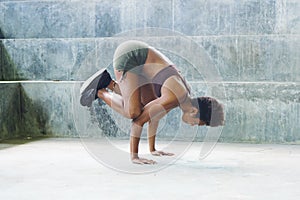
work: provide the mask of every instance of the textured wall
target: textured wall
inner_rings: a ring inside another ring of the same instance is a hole
[[[8,1],[2,0],[0,6],[0,27],[2,28],[6,38],[67,38],[90,37],[104,37],[114,35],[118,33],[138,28],[153,27],[167,28],[173,30],[178,31],[187,35],[197,36],[201,35],[242,35],[281,34],[299,34],[300,30],[299,10],[300,8],[299,1],[295,0],[225,0],[221,1],[217,0],[146,0],[142,1],[138,0],[117,0],[113,1],[105,0],[71,1],[58,0],[54,1],[40,1],[36,0],[26,1]]]
[[[203,47],[210,56],[214,64],[219,71],[224,81],[253,81],[300,82],[300,72],[299,68],[300,64],[299,52],[300,48],[300,35],[280,36],[269,36],[253,36],[193,37],[193,40]],[[32,80],[72,80],[76,79],[78,69],[89,62],[94,71],[99,67],[105,67],[111,64],[114,51],[118,44],[127,39],[125,38],[111,38],[107,39],[99,38],[93,39],[54,39],[40,40],[32,39],[4,40],[3,43],[8,53],[13,59],[16,70],[14,79],[21,77]],[[180,46],[180,43],[175,38],[152,37],[151,39],[143,38],[137,38],[147,42],[154,46],[158,46],[163,43],[171,48],[173,46]],[[175,60],[176,64],[180,67],[186,63],[182,60]],[[186,66],[185,70],[190,70]],[[186,78],[191,79],[191,77]]]
[[[221,137],[221,141],[278,142],[298,142],[300,135],[300,91],[299,87],[300,75],[300,2],[296,0],[222,0],[168,0],[164,1],[152,0],[116,0],[62,1],[10,1],[0,0],[0,33],[6,38],[1,40],[1,74],[2,80],[17,80],[21,79],[32,80],[32,82],[21,82],[21,86],[28,97],[36,104],[41,106],[47,115],[44,129],[58,136],[78,136],[76,124],[80,108],[73,105],[76,101],[76,90],[81,82],[100,67],[111,66],[112,55],[117,45],[131,36],[145,41],[161,49],[176,63],[192,86],[196,95],[205,95],[207,89],[203,85],[202,72],[195,71],[194,63],[203,58],[195,57],[200,54],[195,52],[192,46],[180,48],[185,45],[179,37],[181,33],[199,46],[210,60],[207,64],[205,59],[201,64],[214,65],[219,72],[222,86],[225,90],[226,96],[220,95],[213,88],[210,92],[221,99],[226,105],[226,124]],[[121,136],[128,134],[118,130],[114,121],[108,118],[105,122],[99,116],[100,111],[96,109],[97,117],[90,120],[99,125],[92,128],[96,134],[102,130],[110,135]],[[174,124],[164,124],[160,132],[161,137],[172,137]],[[5,111],[7,101],[1,96],[1,114]],[[8,55],[14,65],[3,64]],[[176,121],[181,112],[175,110],[172,115]],[[187,52],[191,52],[187,59],[180,56]],[[0,82],[2,94],[10,93],[4,93],[4,83]],[[201,140],[204,130],[200,129],[198,135]],[[147,32],[147,27],[161,28]],[[61,82],[51,82],[57,79]],[[140,29],[134,33],[133,29]]]

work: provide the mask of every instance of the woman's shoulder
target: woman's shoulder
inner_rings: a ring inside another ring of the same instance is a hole
[[[181,75],[175,75],[168,78],[163,85],[162,90],[162,94],[163,96],[165,92],[165,95],[170,96],[174,95],[174,96],[178,102],[180,102],[184,99],[185,99],[189,92],[186,87],[186,84],[185,84],[180,76]]]

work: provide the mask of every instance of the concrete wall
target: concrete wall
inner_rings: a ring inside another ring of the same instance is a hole
[[[300,2],[296,0],[225,0],[221,1],[211,0],[169,0],[163,1],[153,0],[141,1],[137,0],[117,1],[104,0],[78,1],[10,1],[0,0],[0,28],[4,39],[0,39],[4,49],[1,54],[1,80],[28,80],[16,84],[21,85],[29,99],[36,104],[41,106],[46,114],[44,132],[60,136],[78,136],[78,131],[86,132],[78,127],[78,112],[86,112],[79,109],[76,92],[81,82],[100,67],[108,67],[111,71],[111,62],[113,53],[118,44],[130,38],[143,40],[161,49],[176,63],[192,86],[196,95],[205,95],[207,89],[203,84],[203,72],[195,72],[195,61],[208,66],[213,65],[219,73],[221,79],[218,80],[225,92],[220,95],[214,87],[208,92],[224,101],[226,108],[226,125],[222,131],[221,141],[276,142],[297,142],[300,137],[300,82],[300,13]],[[93,129],[95,133],[100,132],[115,136],[128,135],[120,130],[112,119],[106,117],[107,121],[98,122],[99,117],[94,121],[96,125]],[[5,112],[10,94],[6,88],[7,82],[1,82],[1,113]],[[170,119],[163,126],[159,136],[166,137],[172,136],[174,129]],[[203,50],[201,59],[197,57],[199,53],[195,53],[192,45],[185,48],[186,43],[182,38],[195,43]],[[202,139],[206,128],[199,128],[198,139]],[[4,57],[9,57],[13,64],[4,64]],[[175,110],[173,116],[177,119],[180,113]],[[191,52],[188,58],[181,57],[187,52]],[[1,119],[0,126],[5,127],[5,123]],[[7,134],[14,135],[13,131]]]

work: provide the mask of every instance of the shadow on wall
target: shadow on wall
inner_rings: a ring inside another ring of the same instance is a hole
[[[16,70],[14,64],[11,59],[8,53],[5,48],[3,43],[1,39],[0,42],[0,77],[0,81],[21,80],[20,79],[16,74]],[[2,35],[1,30],[0,28],[0,33],[2,37]]]
[[[32,137],[36,137],[44,135],[49,134],[49,132],[46,125],[48,120],[48,117],[42,106],[35,103],[27,96],[23,88],[20,83],[8,88],[10,89],[13,88],[13,92],[12,92],[6,107],[4,111],[1,114],[2,123],[0,129],[1,136],[0,138],[1,140],[6,139],[17,138]]]
[[[22,83],[0,83],[1,96],[0,97],[0,141],[6,139],[28,137],[35,137],[44,135],[51,134],[50,130],[47,127],[48,116],[44,110],[42,106],[32,101],[26,94],[21,84]],[[21,80],[21,78],[17,75],[15,66],[13,62],[5,48],[2,41],[0,39],[0,81],[4,81]],[[1,39],[5,39],[4,38],[3,34],[0,28],[0,35]]]

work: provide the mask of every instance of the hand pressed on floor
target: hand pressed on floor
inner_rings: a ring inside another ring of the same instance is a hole
[[[133,158],[132,161],[134,164],[143,164],[141,165],[146,164],[157,164],[157,162],[153,160],[149,160],[144,158]]]
[[[156,151],[152,151],[151,154],[154,156],[171,156],[176,155],[174,153],[170,153],[161,151],[154,150]]]

